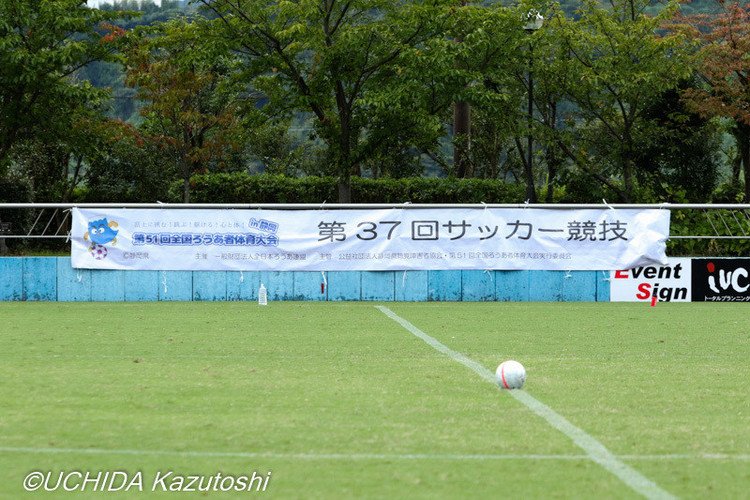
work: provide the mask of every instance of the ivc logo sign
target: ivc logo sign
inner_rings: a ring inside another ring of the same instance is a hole
[[[669,302],[689,302],[691,298],[691,276],[692,272],[691,259],[669,259],[670,264],[666,266],[647,266],[624,270],[612,271],[610,275],[610,300],[614,302],[621,301],[642,301],[651,302],[654,298],[658,301]]]
[[[729,259],[693,259],[692,264],[693,276],[692,280],[693,296],[693,301],[749,302],[750,302],[750,259]]]

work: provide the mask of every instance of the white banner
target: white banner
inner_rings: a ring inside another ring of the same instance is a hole
[[[669,233],[670,212],[666,210],[641,210],[465,209],[307,210],[131,209],[73,209],[72,262],[75,268],[108,269],[192,270],[436,270],[463,269],[555,270],[601,270],[622,269],[666,262],[665,243]]]
[[[692,266],[690,258],[670,258],[666,266],[651,266],[637,267],[632,269],[611,271],[610,276],[610,302],[635,302],[640,301],[651,302],[655,297],[656,301],[673,302],[691,302]]]

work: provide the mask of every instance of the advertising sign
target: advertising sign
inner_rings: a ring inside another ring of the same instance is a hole
[[[692,260],[692,301],[729,302],[750,302],[750,258],[703,258]]]
[[[617,302],[623,301],[628,302],[644,301],[651,302],[654,298],[658,301],[669,302],[691,302],[691,279],[692,271],[690,258],[670,258],[668,264],[664,266],[646,266],[625,270],[618,270],[610,272],[610,301]]]

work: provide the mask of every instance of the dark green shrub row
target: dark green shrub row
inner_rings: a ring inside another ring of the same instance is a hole
[[[336,201],[337,188],[335,179],[324,177],[293,178],[282,175],[252,175],[241,173],[219,173],[195,175],[190,179],[190,201],[194,203],[321,203],[325,201],[331,203]],[[182,182],[174,182],[170,190],[170,202],[181,202]]]
[[[496,180],[474,179],[438,178],[369,179],[354,177],[352,181],[352,198],[354,203],[522,203],[524,199],[524,185],[511,184]],[[336,203],[338,194],[337,179],[330,177],[314,177],[292,178],[281,175],[251,175],[244,173],[221,173],[192,176],[191,181],[191,203]],[[181,183],[174,183],[170,192],[170,199],[174,202],[180,201]]]

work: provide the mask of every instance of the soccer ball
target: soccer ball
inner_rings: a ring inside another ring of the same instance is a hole
[[[108,252],[107,248],[102,245],[98,244],[94,244],[90,246],[89,250],[92,256],[97,260],[101,260],[106,257]]]
[[[525,367],[518,362],[513,360],[503,361],[497,368],[496,373],[496,379],[499,386],[505,389],[520,389],[524,384],[526,377]]]

